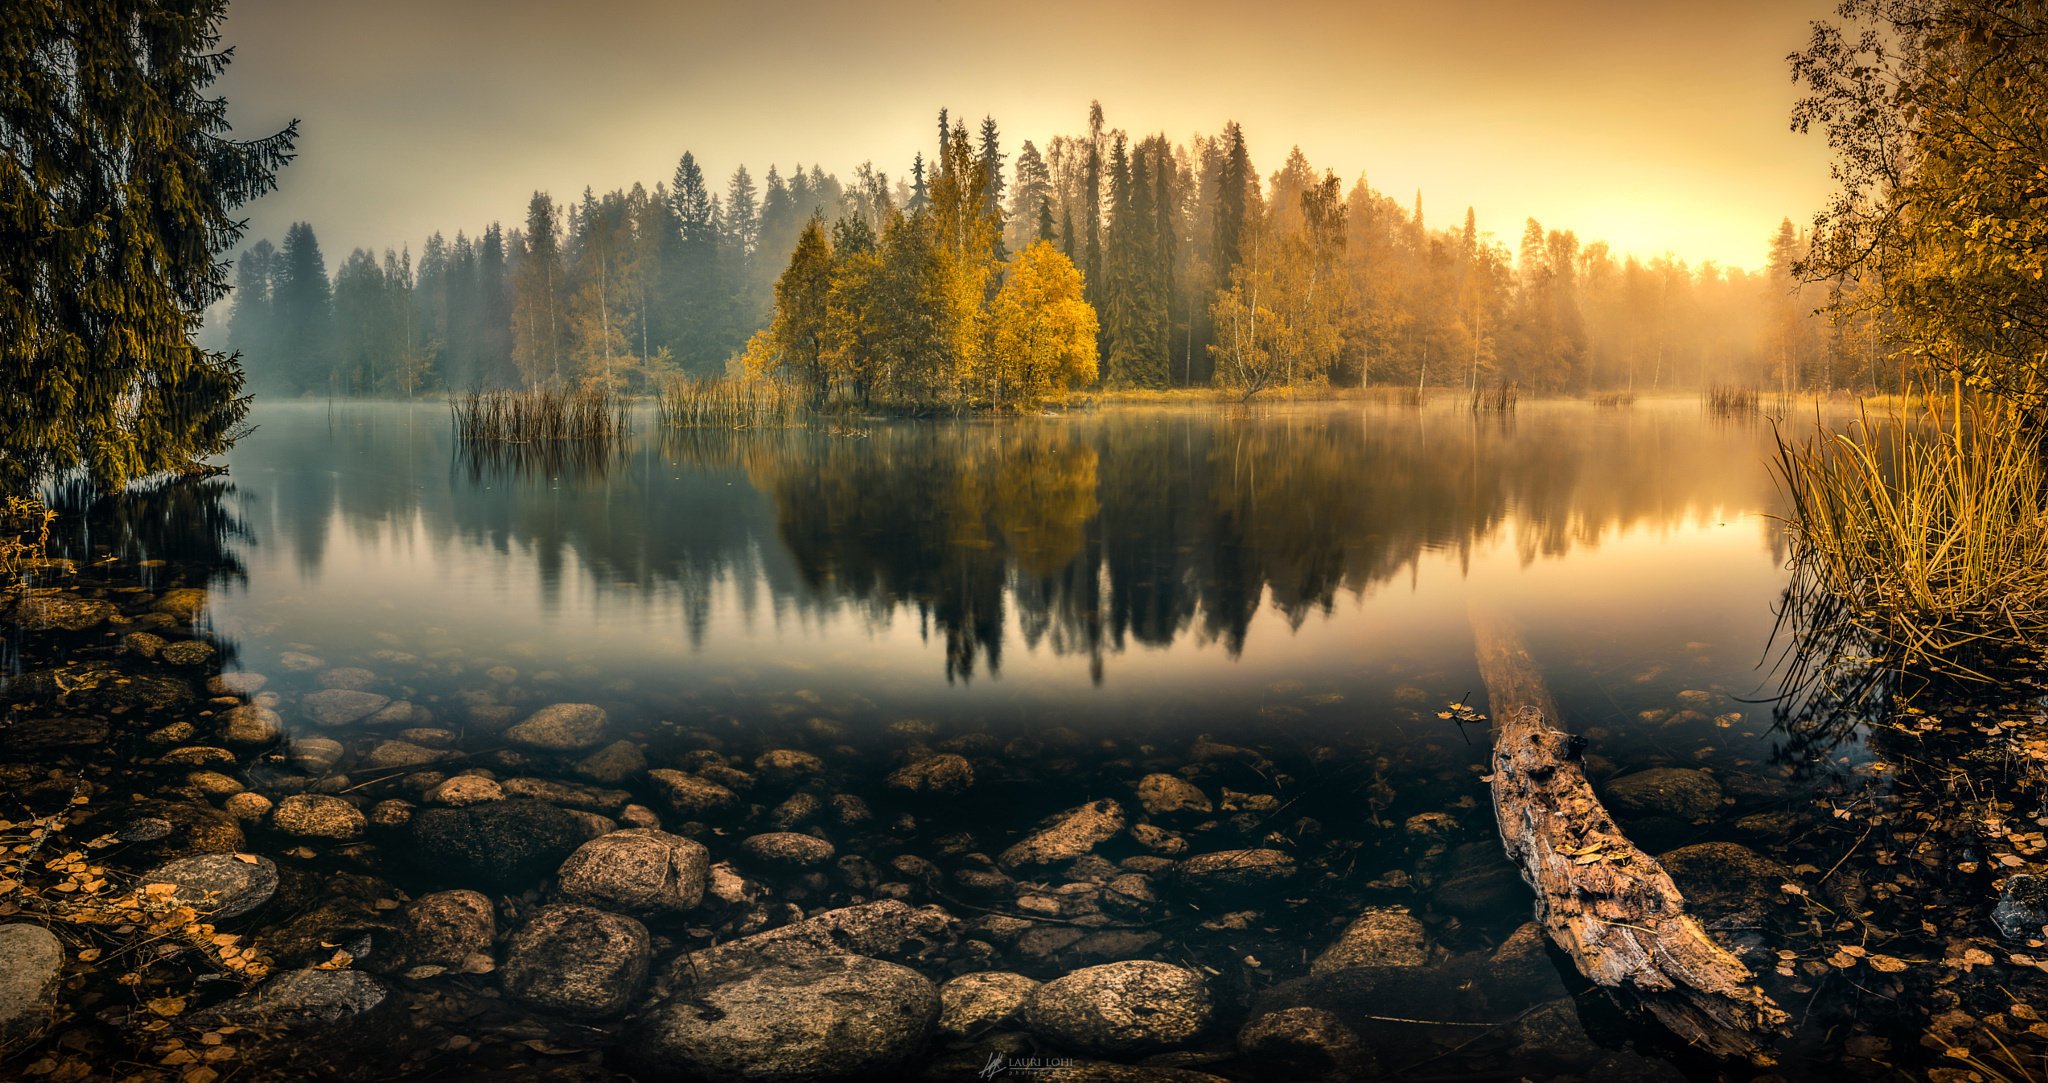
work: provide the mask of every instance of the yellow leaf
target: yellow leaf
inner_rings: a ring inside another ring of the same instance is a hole
[[[1868,957],[1867,962],[1872,969],[1884,973],[1897,973],[1905,970],[1908,966],[1905,962],[1893,956],[1882,954],[1875,954]]]
[[[179,1015],[184,1011],[186,1004],[185,997],[161,997],[151,999],[145,1003],[149,1010],[158,1016],[171,1017]]]

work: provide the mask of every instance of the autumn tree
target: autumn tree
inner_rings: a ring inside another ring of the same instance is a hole
[[[1048,241],[1040,240],[1015,255],[989,312],[991,343],[974,388],[978,399],[998,409],[1031,410],[1049,402],[1064,402],[1070,389],[1092,384],[1097,377],[1097,316],[1085,299],[1079,270]]]

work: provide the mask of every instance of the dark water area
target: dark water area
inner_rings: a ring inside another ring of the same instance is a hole
[[[284,968],[312,966],[345,947],[390,1004],[346,1025],[379,1035],[372,1051],[301,1036],[260,1070],[345,1079],[500,1071],[508,1078],[675,1078],[649,1020],[705,991],[716,948],[823,913],[895,902],[936,909],[946,927],[852,942],[938,982],[993,971],[1044,983],[1098,964],[1151,959],[1201,976],[1214,1013],[1197,1034],[1119,1050],[1003,1016],[941,1035],[891,1072],[971,1078],[994,1056],[1144,1065],[1157,1078],[1751,1078],[1679,1048],[1614,1010],[1529,930],[1531,894],[1503,856],[1484,776],[1491,745],[1470,614],[1496,610],[1518,627],[1572,730],[1588,739],[1587,770],[1632,838],[1667,861],[1705,920],[1781,1001],[1805,1006],[1777,1071],[1786,1078],[1886,1077],[1921,1025],[1786,960],[1786,935],[1826,932],[1827,920],[1780,885],[1805,881],[1841,910],[1863,841],[1831,802],[1871,773],[1861,739],[1796,740],[1800,704],[1776,701],[1775,615],[1789,575],[1767,423],[1706,418],[1693,401],[1620,408],[1538,402],[1507,416],[1346,404],[1116,410],[1070,417],[733,432],[662,432],[645,413],[616,454],[465,450],[439,405],[264,404],[222,478],[137,493],[59,540],[91,593],[124,607],[110,630],[75,639],[9,636],[16,715],[47,715],[77,681],[49,677],[49,659],[157,680],[163,660],[122,628],[172,628],[152,601],[174,586],[207,588],[194,631],[216,650],[194,671],[195,727],[150,729],[132,744],[143,777],[107,787],[202,805],[283,872],[278,900],[238,924]],[[603,1008],[527,988],[521,943],[568,893],[543,837],[655,826],[701,844],[715,868],[702,905],[637,916],[640,973],[609,976],[632,1000]],[[496,923],[469,961],[419,969],[417,909],[474,888]],[[526,810],[509,836],[453,851],[428,826],[490,807]],[[521,724],[554,704],[595,705],[599,729],[552,747]],[[1355,1044],[1256,1031],[1286,1010],[1335,1013]],[[282,741],[235,742],[227,721],[242,704],[273,711]],[[333,800],[350,829],[286,818],[287,803]],[[132,867],[206,847],[153,844],[108,859]],[[85,828],[121,831],[125,813],[111,807]],[[1313,962],[1342,940],[1350,964]]]

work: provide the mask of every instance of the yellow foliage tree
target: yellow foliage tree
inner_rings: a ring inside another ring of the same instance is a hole
[[[1040,240],[1019,253],[1010,262],[1007,276],[990,309],[990,343],[974,370],[973,395],[994,408],[1034,409],[1048,402],[1064,402],[1070,389],[1093,383],[1098,378],[1097,314],[1084,298],[1081,273],[1052,243]]]

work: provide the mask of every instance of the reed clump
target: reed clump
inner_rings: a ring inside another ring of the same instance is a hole
[[[1876,658],[1919,671],[1964,679],[1990,679],[1989,672],[2033,654],[2048,642],[2048,470],[2044,470],[2042,438],[2028,414],[2004,401],[1968,398],[1959,387],[1945,399],[1931,395],[1917,413],[1893,412],[1874,420],[1867,410],[1844,433],[1821,431],[1795,443],[1779,435],[1775,471],[1789,496],[1795,593],[1805,592],[1834,604],[1813,608],[1851,626]]]
[[[713,378],[674,377],[665,382],[659,394],[658,415],[661,425],[670,428],[718,428],[737,429],[797,424],[812,413],[807,396],[795,385],[764,375],[742,375]]]
[[[1759,412],[1760,396],[1756,387],[1742,387],[1730,385],[1711,385],[1702,392],[1703,406],[1709,415],[1721,417],[1753,416]]]
[[[459,441],[467,443],[545,444],[571,441],[609,443],[622,439],[630,431],[627,399],[611,390],[595,386],[572,389],[538,386],[523,390],[472,391],[465,396],[450,399],[450,406]]]
[[[1593,405],[1600,408],[1628,408],[1634,406],[1636,397],[1634,391],[1608,391],[1595,394],[1592,398]]]
[[[1471,408],[1473,412],[1490,412],[1509,413],[1516,409],[1519,395],[1517,382],[1508,381],[1500,384],[1494,389],[1475,388],[1472,393]]]

